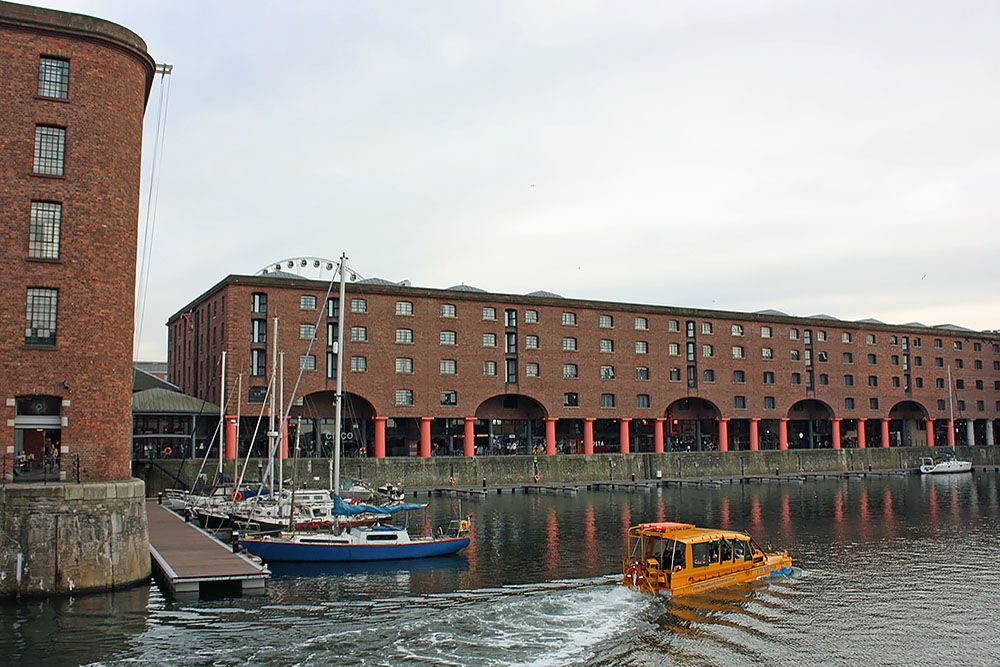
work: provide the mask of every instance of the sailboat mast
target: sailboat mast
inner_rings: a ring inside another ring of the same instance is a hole
[[[347,306],[345,302],[347,257],[345,252],[341,257],[339,267],[340,273],[338,313],[338,335],[336,355],[337,370],[335,404],[335,432],[333,482],[333,494],[340,495],[340,460],[342,421],[343,376],[344,338],[344,323]]]
[[[284,385],[283,375],[284,361],[284,352],[279,352],[279,396],[278,405],[280,409],[279,420],[279,434],[277,446],[278,468],[278,488],[280,493],[283,488],[283,462],[285,453],[281,449],[281,445],[285,440],[285,432],[286,434],[284,395],[283,391]]]
[[[234,462],[233,474],[234,493],[237,489],[237,481],[240,477],[239,472],[239,453],[241,406],[240,401],[242,394],[242,371],[238,375],[238,380],[236,396],[236,421],[234,451]]]
[[[221,356],[220,395],[219,422],[220,426],[219,431],[219,450],[217,476],[217,482],[221,482],[224,468],[224,447],[225,425],[226,395],[226,351],[222,351]]]
[[[273,317],[273,332],[272,365],[271,373],[272,387],[269,406],[269,425],[268,434],[269,448],[268,452],[269,464],[268,468],[270,472],[269,479],[269,491],[273,496],[274,488],[274,463],[276,432],[275,429],[275,407],[276,393],[275,389],[277,368],[278,329],[279,317]]]

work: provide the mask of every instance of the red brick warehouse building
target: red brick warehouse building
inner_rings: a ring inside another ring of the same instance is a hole
[[[345,447],[348,454],[373,456],[555,452],[574,453],[720,449],[725,450],[995,443],[1000,412],[1000,335],[952,326],[890,325],[872,320],[851,323],[826,316],[794,317],[775,311],[743,313],[570,299],[542,291],[526,295],[494,294],[463,285],[441,290],[375,279],[350,282],[345,310]],[[185,391],[208,399],[219,396],[219,353],[227,350],[230,378],[243,373],[240,410],[249,434],[265,399],[272,366],[274,316],[279,318],[278,346],[287,359],[283,392],[290,397],[301,365],[304,369],[291,415],[305,418],[301,436],[305,454],[319,454],[331,439],[336,367],[336,322],[341,313],[334,289],[329,306],[323,306],[329,284],[272,269],[270,274],[228,276],[169,318],[169,379]],[[949,371],[954,382],[950,398],[947,384]]]

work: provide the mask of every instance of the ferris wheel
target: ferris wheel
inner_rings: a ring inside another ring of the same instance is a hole
[[[339,261],[326,258],[310,256],[298,256],[284,259],[271,263],[257,271],[255,275],[262,276],[277,276],[301,278],[311,280],[330,280],[335,274],[339,267]],[[347,277],[351,280],[357,279],[357,274],[348,269],[349,273]]]

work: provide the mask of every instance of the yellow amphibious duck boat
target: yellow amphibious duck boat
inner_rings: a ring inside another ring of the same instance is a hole
[[[628,552],[623,562],[623,585],[644,592],[678,595],[697,593],[718,587],[751,581],[774,574],[790,574],[792,561],[787,551],[779,553],[766,553],[746,534],[734,531],[700,528],[692,524],[668,522],[638,524],[628,530]]]

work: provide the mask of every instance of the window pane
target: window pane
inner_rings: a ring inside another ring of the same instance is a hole
[[[69,64],[68,60],[42,56],[40,60],[38,86],[38,95],[44,97],[64,99],[68,98]]]
[[[31,218],[29,238],[29,257],[40,259],[58,259],[59,253],[61,218],[61,204],[49,202],[31,202]]]
[[[43,345],[54,345],[56,338],[58,291],[54,289],[40,288],[28,288],[27,293],[27,308],[25,338],[25,343]]]
[[[36,126],[34,154],[34,173],[38,174],[62,176],[64,172],[65,129],[61,128],[45,126]]]

